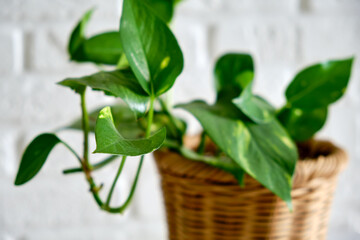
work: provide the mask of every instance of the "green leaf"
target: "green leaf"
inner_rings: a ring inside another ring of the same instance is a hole
[[[133,74],[130,70],[117,70],[109,72],[99,72],[92,75],[79,78],[69,78],[62,81],[58,84],[76,89],[80,86],[88,86],[92,88],[97,90],[101,90],[108,94],[118,97],[124,100],[135,113],[138,117],[143,116],[146,112],[149,99],[146,92],[143,91],[143,90],[136,80]]]
[[[245,172],[230,158],[226,156],[214,157],[216,156],[208,156],[200,154],[192,150],[180,145],[173,141],[168,141],[170,140],[166,139],[164,146],[168,147],[178,152],[183,156],[190,160],[203,162],[215,167],[223,170],[228,172],[233,175],[237,180],[241,186],[244,186],[244,176]]]
[[[173,117],[174,122],[177,126],[173,126],[169,115],[166,113],[159,111],[155,111],[154,113],[154,117],[153,122],[151,128],[152,131],[157,131],[165,126],[167,134],[167,139],[175,139],[179,137],[178,134],[180,130],[181,137],[183,137],[186,131],[187,126],[185,121],[181,119]],[[139,120],[139,124],[141,125],[144,130],[147,128],[147,119],[143,118]]]
[[[83,16],[71,34],[68,46],[68,51],[70,55],[71,60],[79,62],[90,62],[102,64],[117,65],[121,57],[123,52],[121,43],[120,38],[120,33],[117,31],[105,32],[94,36],[88,39],[85,35],[86,27],[88,23],[93,12],[93,8],[87,12]]]
[[[120,39],[120,32],[105,32],[92,37],[83,42],[83,54],[76,60],[81,61],[92,62],[102,64],[116,65],[119,61],[122,55],[123,51]]]
[[[286,91],[286,96],[288,103],[288,105],[294,108],[309,109],[323,108],[336,101],[344,94],[350,77],[353,58],[342,60],[338,60],[330,61],[314,65],[307,68],[300,72],[289,85]]]
[[[233,103],[248,117],[252,120],[257,123],[264,123],[269,121],[274,117],[275,109],[265,100],[260,97],[253,95],[252,90],[252,85],[250,82],[245,88],[241,94],[239,98],[233,99]]]
[[[114,121],[111,112],[110,107],[107,107],[101,110],[96,124],[95,131],[95,135],[97,147],[94,153],[105,153],[132,156],[145,155],[143,154],[149,153],[159,148],[163,143],[166,137],[166,132],[165,127],[161,129],[148,138],[138,139],[125,139],[117,130],[114,124]]]
[[[205,103],[200,101],[196,101],[185,105],[179,105],[194,115],[199,121],[209,136],[222,151],[236,162],[243,170],[281,198],[291,205],[291,195],[292,177],[295,168],[297,157],[297,148],[281,125],[274,119],[265,124],[256,124],[242,119],[242,115],[236,107],[231,105],[223,105],[217,104],[211,107]]]
[[[279,112],[277,116],[279,120],[289,133],[293,140],[300,142],[308,140],[312,138],[316,132],[320,130],[324,125],[326,121],[327,115],[327,107],[323,108],[309,110],[305,110],[294,108],[285,108]]]
[[[127,106],[122,104],[117,104],[119,105],[114,105],[110,107],[114,121],[114,123],[118,131],[126,138],[134,139],[139,138],[145,135],[144,129],[140,126],[133,113]],[[96,121],[100,111],[105,107],[101,107],[90,112],[89,115],[89,127],[91,132],[95,132]],[[82,121],[80,117],[73,122],[64,128],[70,129],[82,130]]]
[[[254,66],[252,58],[250,55],[246,54],[228,53],[219,58],[215,66],[215,82],[218,95],[217,98],[222,99],[230,100],[234,98],[239,96],[243,89],[253,80],[254,76]]]
[[[172,87],[178,75],[182,72],[183,66],[183,56],[180,48],[173,34],[165,23],[154,14],[142,0],[124,0],[123,9],[120,25],[120,33],[122,45],[130,66],[143,89],[150,95],[154,96],[158,96],[164,93]]]
[[[154,13],[163,21],[168,24],[171,20],[173,16],[174,12],[174,8],[175,4],[174,0],[146,0],[147,3],[149,7],[153,9]]]
[[[122,104],[110,106],[115,126],[122,136],[128,139],[136,139],[145,136],[145,131],[147,127],[147,119],[142,118],[137,121],[133,113],[127,106]],[[154,116],[153,123],[150,131],[154,132],[159,130],[165,126],[167,135],[167,139],[175,139],[177,136],[177,131],[171,123],[170,117],[166,113],[162,112],[154,111]],[[89,115],[89,123],[90,131],[94,132],[97,118],[100,111],[105,107],[101,107],[90,112]],[[181,119],[173,117],[177,127],[181,132],[182,136],[186,133],[186,123]],[[81,118],[79,118],[64,128],[70,129],[82,130],[82,122]]]
[[[55,135],[49,133],[45,133],[38,136],[32,141],[26,149],[22,157],[19,169],[15,181],[15,185],[20,185],[24,184],[33,178],[40,170],[44,164],[49,154],[56,145],[62,141]]]
[[[68,46],[68,51],[72,60],[76,60],[79,56],[77,55],[81,55],[82,49],[82,45],[86,39],[85,36],[85,29],[93,13],[94,9],[90,9],[85,13],[76,26],[71,34]]]

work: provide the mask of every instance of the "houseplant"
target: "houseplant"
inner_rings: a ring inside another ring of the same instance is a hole
[[[250,54],[227,54],[218,60],[215,70],[216,75],[217,97],[215,104],[211,105],[198,101],[178,106],[190,111],[201,123],[204,129],[199,146],[196,150],[184,146],[183,139],[186,127],[185,123],[172,115],[171,110],[160,96],[170,89],[183,67],[183,57],[176,40],[166,24],[171,18],[174,2],[169,5],[160,1],[125,0],[119,31],[105,33],[89,38],[84,35],[85,27],[92,11],[87,12],[72,33],[69,45],[69,51],[72,61],[85,61],[116,66],[114,71],[102,71],[86,77],[66,79],[59,84],[71,88],[80,95],[82,112],[81,125],[84,136],[84,150],[82,158],[67,144],[54,134],[43,134],[34,139],[24,153],[15,184],[20,185],[30,180],[40,169],[53,147],[58,143],[64,143],[79,161],[80,168],[65,170],[64,173],[83,172],[90,186],[91,191],[100,209],[112,213],[120,213],[124,211],[132,199],[145,154],[161,147],[170,149],[189,159],[203,162],[229,172],[242,185],[248,186],[245,173],[252,177],[285,201],[291,210],[291,195],[292,179],[298,154],[294,141],[303,141],[312,137],[324,124],[328,106],[341,97],[350,77],[352,59],[333,61],[312,66],[299,73],[289,87],[286,94],[288,101],[283,108],[277,111],[264,99],[252,93],[252,83],[254,75],[254,67]],[[106,153],[123,156],[111,188],[105,201],[100,197],[101,186],[95,183],[91,173],[115,159],[114,155],[96,164],[90,163],[88,143],[89,133],[94,130],[97,146],[95,152]],[[126,156],[141,156],[137,173],[127,200],[120,207],[111,207],[111,197],[126,160]],[[93,113],[97,118],[96,123],[91,122],[86,108],[85,95],[87,87],[103,91],[107,94],[123,99],[128,106],[107,107]],[[212,155],[207,154],[209,146],[213,145]],[[159,103],[161,109],[155,112],[155,103]],[[79,124],[75,123],[69,127],[77,128]],[[216,144],[209,143],[208,137]],[[170,9],[165,12],[158,9]],[[128,113],[133,112],[134,116]]]

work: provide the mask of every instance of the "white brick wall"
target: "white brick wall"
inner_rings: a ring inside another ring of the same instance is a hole
[[[68,76],[78,76],[96,71],[90,64],[78,65],[69,62],[66,53],[67,38],[72,28],[83,12],[92,7],[98,6],[89,27],[90,34],[104,30],[117,29],[122,0],[90,1],[51,0],[0,0],[0,72],[1,76],[0,85],[0,240],[37,239],[83,239],[166,240],[166,228],[158,177],[151,157],[146,160],[134,203],[124,216],[110,215],[99,211],[87,191],[88,187],[82,175],[62,176],[61,169],[76,166],[76,162],[62,147],[58,148],[37,178],[24,187],[16,188],[12,185],[22,150],[31,139],[40,132],[49,131],[70,121],[79,110],[79,99],[70,91],[54,84]],[[284,89],[296,71],[311,63],[331,58],[354,56],[360,58],[360,0],[185,0],[179,7],[173,27],[185,55],[185,70],[174,87],[174,102],[184,102],[198,97],[210,101],[214,98],[212,74],[215,59],[226,51],[240,51],[253,53],[256,63],[256,90],[263,94],[277,106],[282,105]],[[357,189],[360,184],[360,107],[360,60],[356,60],[352,81],[346,97],[331,109],[329,121],[320,136],[332,140],[347,149],[351,158],[348,169],[341,176],[334,203],[329,236],[330,240],[351,240],[360,239],[360,193]],[[123,175],[118,188],[127,191],[137,164],[135,159],[128,162],[127,167],[130,171]],[[96,174],[98,182],[110,182],[119,163],[115,163]],[[88,96],[89,106],[95,107],[112,101],[99,93],[93,93]],[[77,150],[81,150],[81,135],[67,131],[60,136],[74,144]],[[199,124],[195,123],[189,127],[193,133]],[[115,194],[114,203],[124,197]],[[189,118],[184,112],[178,112]]]

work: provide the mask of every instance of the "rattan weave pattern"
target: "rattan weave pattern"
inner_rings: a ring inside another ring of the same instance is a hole
[[[347,156],[345,152],[329,142],[323,141],[312,141],[299,148],[306,149],[305,154],[310,157],[298,162],[295,175],[292,194],[294,211],[290,212],[285,203],[249,176],[245,176],[245,187],[241,188],[230,174],[203,163],[188,160],[176,153],[162,150],[155,153],[155,157],[161,177],[164,200],[166,208],[170,240],[258,240],[262,239],[283,240],[321,240],[326,239],[327,227],[333,193],[335,188],[338,174],[347,164]]]

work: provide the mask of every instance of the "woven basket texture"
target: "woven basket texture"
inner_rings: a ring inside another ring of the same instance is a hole
[[[170,240],[258,240],[262,239],[285,240],[321,240],[326,239],[328,221],[332,199],[339,172],[343,170],[347,163],[347,156],[345,152],[331,143],[326,141],[313,140],[299,146],[300,159],[297,165],[293,182],[292,198],[293,202],[293,212],[290,212],[286,204],[280,199],[249,176],[245,175],[245,187],[241,188],[231,174],[203,163],[189,160],[176,153],[166,150],[155,151],[155,158],[160,173],[163,193],[166,210],[168,226]],[[197,145],[198,137],[186,141],[192,146]]]

